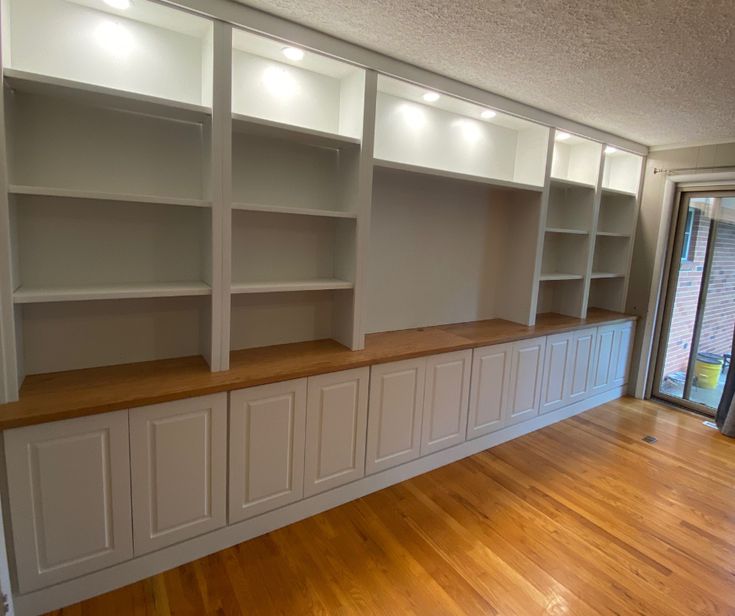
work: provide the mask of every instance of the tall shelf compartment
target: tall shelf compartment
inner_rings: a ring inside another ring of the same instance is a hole
[[[555,312],[580,317],[585,314],[585,296],[588,270],[593,241],[595,210],[602,149],[601,144],[557,130],[555,134],[546,212],[540,277],[536,309],[537,313]]]
[[[6,5],[3,36],[4,90],[11,292],[15,310],[15,340],[18,386],[26,375],[200,354],[208,362],[218,361],[217,341],[212,332],[215,268],[210,166],[212,25],[208,20],[142,0],[123,12],[96,1],[12,0]]]
[[[232,172],[230,346],[232,351],[267,345],[333,338],[350,348],[361,348],[362,338],[355,321],[355,294],[360,204],[363,127],[366,71],[346,63],[241,30],[232,31]]]
[[[373,332],[494,318],[504,318],[527,324],[532,318],[533,264],[535,260],[550,129],[473,103],[388,77],[378,77],[374,154],[374,175],[370,230],[366,331]]]
[[[589,307],[595,307],[618,311],[624,310],[630,271],[630,265],[639,204],[639,185],[641,177],[643,160],[640,156],[608,146],[605,150],[605,156],[598,218],[588,303]]]

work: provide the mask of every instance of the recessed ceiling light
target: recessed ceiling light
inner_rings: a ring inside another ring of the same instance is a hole
[[[304,50],[294,47],[285,47],[282,51],[283,55],[288,59],[294,61],[301,61],[304,57]]]
[[[131,4],[131,0],[103,0],[109,6],[116,9],[123,10],[130,8]]]
[[[563,141],[568,140],[571,136],[570,134],[565,132],[559,131],[557,131],[555,138],[556,141]]]
[[[612,146],[608,145],[604,150],[605,154],[612,154],[617,152],[619,150],[618,149]]]
[[[429,102],[436,102],[440,97],[440,95],[436,92],[430,91],[428,91],[424,93],[422,97],[424,101]]]
[[[488,109],[486,109],[481,112],[480,117],[483,119],[490,119],[496,116],[497,115],[495,111]]]

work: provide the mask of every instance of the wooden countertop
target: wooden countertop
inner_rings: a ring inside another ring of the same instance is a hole
[[[202,357],[189,357],[30,376],[25,379],[19,401],[0,405],[0,430],[157,403],[393,361],[523,339],[604,324],[637,319],[629,315],[591,308],[587,319],[579,319],[551,313],[539,315],[535,326],[529,327],[500,319],[371,334],[367,336],[365,350],[352,351],[332,340],[288,344],[232,352],[230,370],[212,373]]]

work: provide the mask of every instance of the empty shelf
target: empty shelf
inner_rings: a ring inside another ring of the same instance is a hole
[[[336,279],[313,279],[315,280],[295,281],[265,282],[241,283],[233,283],[231,287],[231,293],[235,294],[254,293],[266,293],[283,292],[306,291],[328,290],[343,289],[351,289],[355,286],[352,282]]]
[[[119,299],[195,296],[212,294],[210,286],[200,281],[185,282],[124,283],[118,284],[42,287],[22,286],[14,292],[14,300],[16,304]]]

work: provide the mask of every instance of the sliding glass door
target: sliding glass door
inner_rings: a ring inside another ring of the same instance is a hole
[[[663,323],[657,358],[654,396],[712,415],[718,406],[727,372],[730,368],[733,335],[735,331],[735,192],[682,192],[676,235],[674,239]]]

